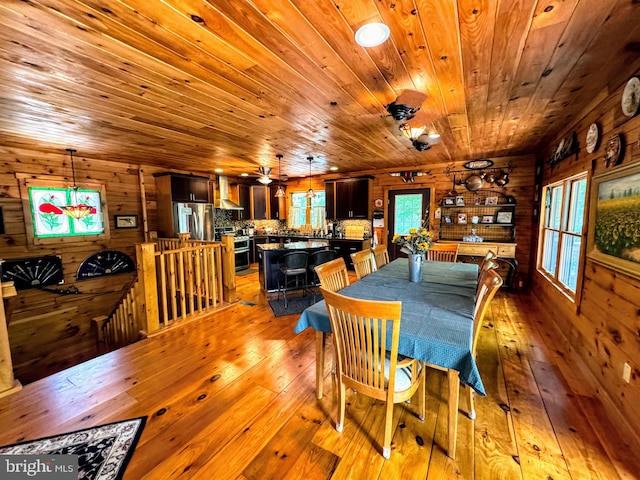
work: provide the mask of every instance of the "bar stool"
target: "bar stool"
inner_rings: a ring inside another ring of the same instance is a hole
[[[303,296],[306,292],[307,286],[307,280],[308,252],[292,252],[286,254],[281,257],[280,261],[282,265],[279,269],[282,275],[283,281],[281,285],[279,277],[278,299],[281,291],[283,293],[285,310],[288,307],[286,291],[303,288]],[[289,284],[291,279],[295,280],[295,286],[290,288]],[[302,278],[302,284],[298,281]]]
[[[337,258],[337,251],[333,250],[320,250],[310,254],[308,260],[308,278],[307,282],[309,287],[314,289],[314,303],[315,301],[315,295],[317,288],[320,284],[320,281],[314,267],[328,262]]]

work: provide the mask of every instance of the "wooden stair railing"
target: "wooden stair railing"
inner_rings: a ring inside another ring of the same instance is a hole
[[[110,347],[119,347],[134,342],[142,337],[154,334],[179,323],[196,318],[235,301],[235,266],[233,237],[223,238],[223,242],[202,242],[189,240],[187,234],[177,239],[161,239],[156,243],[137,244],[137,257],[138,278],[111,315],[94,318],[97,329],[97,343]]]

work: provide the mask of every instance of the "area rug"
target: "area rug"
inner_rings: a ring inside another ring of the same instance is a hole
[[[0,455],[78,455],[78,478],[93,480],[114,480],[121,479],[125,469],[130,460],[148,417],[145,416],[53,436],[0,447]]]
[[[314,295],[309,296],[288,298],[288,306],[285,310],[283,299],[275,300],[270,300],[269,304],[275,316],[277,317],[295,314],[299,314],[314,303],[323,299],[321,295],[316,295],[314,300]]]

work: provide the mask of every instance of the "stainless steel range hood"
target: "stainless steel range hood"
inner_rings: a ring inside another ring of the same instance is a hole
[[[244,210],[244,208],[232,201],[228,197],[228,188],[229,190],[228,180],[226,176],[218,176],[219,195],[215,202],[215,208],[226,210]]]

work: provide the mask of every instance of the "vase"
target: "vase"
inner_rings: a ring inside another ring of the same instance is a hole
[[[422,277],[422,266],[424,259],[423,254],[409,254],[408,257],[409,274],[409,278],[410,282],[420,282]]]

